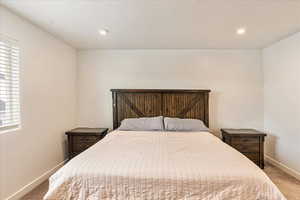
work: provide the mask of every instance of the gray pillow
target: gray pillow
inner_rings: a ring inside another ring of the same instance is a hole
[[[164,122],[165,130],[170,131],[209,131],[209,130],[201,120],[193,119],[186,119],[174,118],[170,118],[166,117],[165,119],[164,117]]]
[[[122,120],[120,127],[119,126],[118,130],[125,131],[161,131],[164,129],[163,124],[163,117],[161,116],[157,117],[141,118],[129,118]]]

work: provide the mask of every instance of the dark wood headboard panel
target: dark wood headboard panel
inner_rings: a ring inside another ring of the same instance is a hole
[[[159,89],[111,89],[113,101],[113,128],[115,129],[119,127],[122,120],[126,118],[146,117],[159,116],[172,117],[201,119],[209,128],[209,94],[210,90],[181,90]]]

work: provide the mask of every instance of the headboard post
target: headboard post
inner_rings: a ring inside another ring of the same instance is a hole
[[[188,118],[201,119],[209,128],[209,96],[210,90],[191,90],[169,89],[111,89],[112,94],[113,110],[113,130],[119,127],[122,120],[126,118],[141,117],[145,117],[162,116],[169,117]]]
[[[204,94],[204,99],[205,97],[204,104],[205,104],[204,107],[205,111],[204,118],[204,122],[208,128],[209,126],[209,92],[205,93]]]
[[[113,104],[112,102],[113,110],[113,129],[114,129],[118,128],[118,124],[117,121],[118,117],[117,106],[117,96],[116,91],[112,91],[112,100]]]

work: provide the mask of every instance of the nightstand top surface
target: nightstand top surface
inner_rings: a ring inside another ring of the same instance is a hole
[[[84,134],[89,135],[87,134],[96,135],[100,135],[108,131],[108,128],[92,128],[82,127],[78,127],[80,128],[76,128],[71,130],[65,133],[68,135],[69,134]]]
[[[262,132],[258,131],[254,129],[221,129],[222,132],[227,134],[234,135],[253,135],[266,136],[266,134]]]

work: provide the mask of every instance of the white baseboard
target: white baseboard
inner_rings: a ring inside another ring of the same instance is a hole
[[[31,182],[23,187],[15,193],[5,199],[6,200],[17,200],[19,199],[31,191],[36,187],[46,180],[54,173],[66,163],[66,160],[65,160],[43,174],[42,175]]]
[[[282,163],[274,159],[267,155],[265,155],[265,157],[266,161],[270,162],[273,165],[279,168],[288,174],[294,177],[299,180],[300,180],[300,172],[297,171],[288,167]]]

